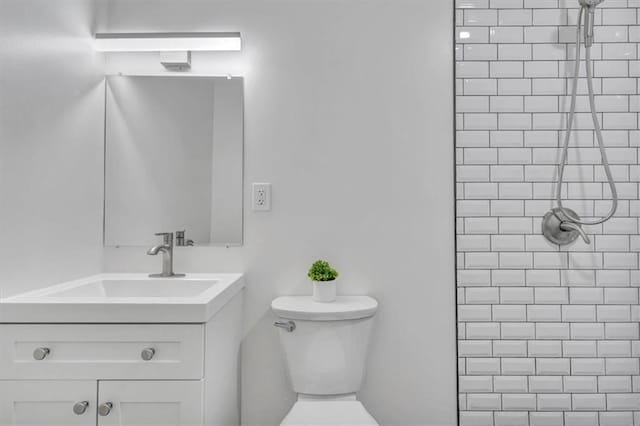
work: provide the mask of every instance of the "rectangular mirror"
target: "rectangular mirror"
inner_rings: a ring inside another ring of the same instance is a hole
[[[150,246],[159,242],[153,233],[185,231],[185,242],[193,241],[194,245],[241,245],[243,237],[243,84],[242,78],[170,76],[110,76],[106,78],[105,115],[105,168],[104,245],[109,246]]]

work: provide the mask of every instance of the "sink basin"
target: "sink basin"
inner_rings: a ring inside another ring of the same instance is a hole
[[[242,274],[188,274],[184,277],[176,278],[150,278],[145,274],[103,274],[72,281],[0,300],[0,322],[105,323],[205,323],[234,296],[244,288],[244,280]]]
[[[166,280],[149,279],[131,280],[102,279],[67,289],[63,289],[42,295],[45,297],[52,298],[156,298],[191,298],[199,296],[213,286],[217,284],[218,280],[190,280],[180,279]]]

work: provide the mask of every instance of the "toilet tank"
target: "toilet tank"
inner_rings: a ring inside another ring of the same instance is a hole
[[[297,393],[313,395],[336,395],[358,392],[365,374],[365,365],[373,320],[378,304],[376,300],[367,296],[339,296],[335,302],[327,303],[314,302],[310,296],[277,297],[272,303],[272,310],[279,318],[279,322],[293,322],[296,326],[292,332],[284,328],[279,329],[280,338],[293,389]]]

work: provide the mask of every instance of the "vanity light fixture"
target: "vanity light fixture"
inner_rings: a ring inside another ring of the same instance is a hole
[[[198,51],[240,51],[242,46],[240,32],[190,32],[188,33],[96,33],[95,38],[95,50],[101,52],[175,52]]]

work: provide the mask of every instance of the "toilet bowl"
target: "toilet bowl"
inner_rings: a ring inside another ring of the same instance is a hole
[[[275,324],[280,330],[280,337],[293,390],[298,394],[297,401],[283,420],[280,426],[312,426],[331,425],[354,426],[373,426],[378,424],[361,402],[356,399],[356,393],[360,388],[364,377],[366,357],[373,319],[379,303],[369,296],[339,296],[335,302],[328,303],[314,302],[310,296],[277,297],[272,303],[272,310],[280,318]]]
[[[317,426],[321,425],[360,426],[377,426],[378,424],[359,401],[354,400],[352,401],[300,401],[296,402],[281,424],[281,426]]]

